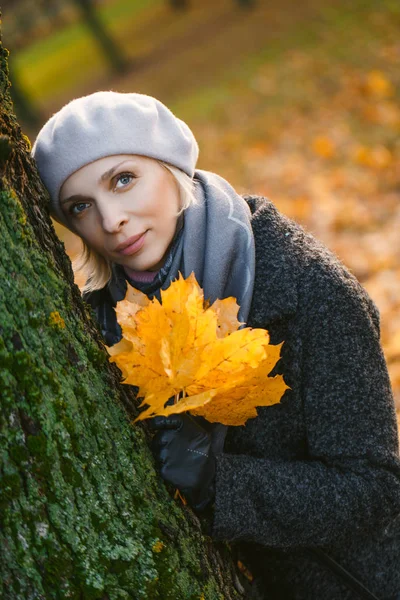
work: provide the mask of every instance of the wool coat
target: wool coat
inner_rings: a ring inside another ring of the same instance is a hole
[[[282,374],[289,388],[279,404],[258,409],[259,416],[240,427],[229,427],[223,452],[217,459],[216,494],[211,533],[215,539],[228,541],[254,577],[254,596],[268,600],[358,600],[359,596],[313,552],[316,547],[333,558],[381,600],[400,600],[400,466],[397,429],[392,391],[379,338],[379,314],[368,294],[337,257],[300,226],[284,216],[264,197],[244,196],[250,208],[256,253],[255,284],[248,325],[268,329],[272,344],[283,343],[280,360],[271,374]],[[121,337],[112,307],[117,299],[105,288],[83,296],[94,308],[107,344],[114,343]]]

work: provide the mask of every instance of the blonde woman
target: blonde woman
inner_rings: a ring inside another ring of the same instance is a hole
[[[50,197],[52,215],[82,239],[84,246],[81,264],[88,272],[83,298],[93,307],[108,346],[122,337],[113,307],[125,296],[127,281],[153,298],[181,272],[186,278],[193,270],[209,301],[234,295],[240,306],[239,318],[249,326],[268,329],[273,345],[283,341],[282,356],[274,372],[283,374],[289,387],[279,405],[259,409],[259,416],[241,427],[212,426],[187,414],[154,419],[153,452],[162,477],[182,491],[194,509],[209,514],[213,538],[230,542],[254,576],[253,593],[267,599],[349,600],[359,598],[400,599],[400,466],[394,406],[388,375],[379,340],[379,314],[366,292],[336,257],[297,224],[280,214],[269,200],[255,196],[240,197],[227,181],[213,172],[197,169],[198,145],[189,127],[154,97],[132,93],[100,92],[71,101],[48,120],[38,135],[32,152]]]

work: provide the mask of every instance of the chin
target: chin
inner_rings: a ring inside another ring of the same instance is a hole
[[[156,271],[160,269],[162,265],[163,261],[160,259],[155,258],[154,260],[149,259],[145,260],[144,256],[142,260],[131,261],[133,262],[129,264],[126,264],[127,267],[137,271]]]

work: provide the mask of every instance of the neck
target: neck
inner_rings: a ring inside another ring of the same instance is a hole
[[[136,271],[124,266],[125,272],[130,279],[139,283],[148,283],[152,282],[157,275],[158,271]]]

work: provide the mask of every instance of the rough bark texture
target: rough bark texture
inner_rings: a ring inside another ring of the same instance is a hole
[[[7,51],[0,47],[0,303],[0,374],[1,414],[0,445],[1,459],[0,526],[2,598],[16,600],[64,598],[75,599],[201,599],[243,598],[226,545],[216,547],[201,532],[198,520],[189,509],[179,506],[171,497],[154,471],[145,426],[131,426],[130,421],[136,412],[133,390],[119,384],[120,375],[115,365],[110,365],[101,341],[99,330],[73,281],[71,266],[62,242],[56,237],[47,209],[45,193],[29,155],[29,140],[23,136],[14,116],[8,90]]]

